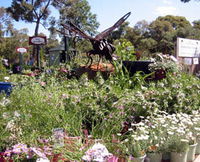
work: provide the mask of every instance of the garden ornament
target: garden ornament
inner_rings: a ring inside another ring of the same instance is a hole
[[[72,32],[73,32],[82,37],[85,39],[91,40],[90,41],[94,49],[87,52],[87,57],[89,58],[87,64],[90,62],[89,67],[92,65],[93,60],[91,56],[92,55],[99,55],[98,66],[100,61],[104,56],[105,58],[105,59],[111,62],[113,61],[113,59],[112,55],[115,50],[115,47],[104,38],[109,35],[112,31],[118,27],[130,16],[131,12],[129,12],[126,14],[115,23],[114,25],[107,29],[102,32],[94,37],[92,37],[86,34],[80,29],[71,22],[68,22],[68,24],[61,24],[64,28]],[[66,34],[62,32],[60,32],[63,34]]]

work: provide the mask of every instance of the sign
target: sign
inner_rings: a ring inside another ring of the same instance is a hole
[[[199,58],[193,58],[193,64],[195,64],[195,65],[199,64]]]
[[[45,45],[46,43],[46,37],[44,36],[32,36],[34,37],[29,37],[29,45]]]
[[[184,63],[187,65],[192,65],[192,58],[184,58]]]
[[[64,129],[60,128],[57,128],[53,129],[53,138],[54,146],[55,148],[59,147],[63,147],[64,145],[64,135],[65,137]]]
[[[177,41],[177,56],[180,57],[200,57],[200,40],[195,40],[182,38],[178,38]]]
[[[17,47],[16,50],[18,53],[27,53],[28,51],[28,49],[24,47]]]

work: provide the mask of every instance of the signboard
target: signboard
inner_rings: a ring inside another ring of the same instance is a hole
[[[46,37],[44,36],[32,36],[34,37],[29,37],[29,45],[45,45],[46,43]]]
[[[199,64],[199,58],[193,58],[193,64],[195,64],[195,65]]]
[[[195,40],[182,38],[178,38],[177,41],[177,56],[180,57],[200,57],[200,40]]]
[[[53,138],[54,146],[55,148],[59,147],[63,147],[64,145],[64,135],[65,137],[64,129],[60,128],[57,128],[53,129]]]
[[[18,53],[27,53],[28,51],[28,49],[24,47],[17,47],[16,50]]]

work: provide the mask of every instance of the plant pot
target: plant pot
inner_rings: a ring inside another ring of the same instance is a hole
[[[134,157],[130,156],[128,160],[128,162],[144,162],[146,155],[145,155],[141,157]]]
[[[153,63],[152,61],[148,60],[144,61],[122,61],[123,67],[122,65],[123,70],[127,69],[131,77],[132,76],[138,71],[141,71],[145,73],[146,74],[152,73],[151,72],[148,67],[149,65],[149,64]]]
[[[127,161],[125,157],[118,157],[118,162],[126,162]]]
[[[162,153],[148,153],[147,156],[149,158],[149,162],[161,162],[162,158]]]
[[[200,154],[200,138],[197,138],[197,144],[195,154]]]
[[[168,161],[166,160],[170,160],[171,155],[170,152],[164,152],[162,156],[162,159]]]
[[[193,161],[195,159],[195,155],[197,143],[193,145],[189,145],[189,150],[187,156],[187,161]]]
[[[187,162],[187,154],[188,152],[179,153],[173,152],[171,152],[171,157],[170,162]]]

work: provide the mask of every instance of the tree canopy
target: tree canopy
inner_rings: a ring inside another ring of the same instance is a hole
[[[180,1],[185,3],[190,1],[192,0],[182,0]],[[200,0],[196,0],[198,1]]]
[[[6,35],[7,34],[12,34],[13,28],[12,19],[9,14],[6,13],[6,9],[2,7],[0,7],[0,38]]]
[[[50,6],[52,0],[28,0],[24,1],[20,0],[13,0],[11,6],[12,7],[8,7],[7,10],[11,14],[14,19],[14,20],[19,21],[21,20],[30,23],[36,23],[35,32],[34,36],[35,34],[37,37],[39,30],[39,24],[42,23],[44,24],[50,14],[49,6]]]
[[[59,9],[60,15],[59,25],[61,23],[66,23],[69,21],[70,21],[77,26],[82,30],[85,32],[89,33],[90,35],[94,35],[99,25],[99,24],[96,19],[96,14],[91,13],[91,8],[87,0],[60,0],[58,5],[54,6],[58,9]]]

